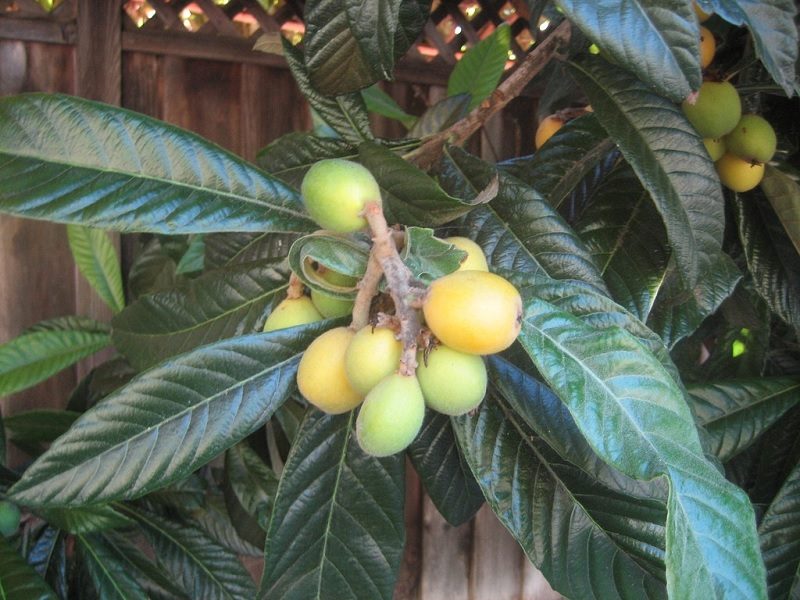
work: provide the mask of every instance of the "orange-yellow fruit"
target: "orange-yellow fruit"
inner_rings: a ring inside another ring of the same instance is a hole
[[[704,138],[703,142],[708,153],[714,163],[721,158],[725,153],[726,151],[725,141],[721,138]]]
[[[340,327],[325,332],[313,341],[305,351],[298,367],[297,382],[301,394],[312,404],[324,412],[331,414],[340,414],[353,409],[361,403],[363,396],[353,388],[346,374],[345,361],[345,353],[350,342],[355,335],[353,331],[345,327]]]
[[[719,159],[715,164],[721,183],[730,189],[737,192],[743,192],[748,191],[756,187],[761,181],[764,175],[764,165],[746,160],[732,154],[728,153]]]
[[[379,457],[389,456],[405,449],[416,437],[424,420],[425,404],[420,386],[415,376],[405,376],[395,373],[381,380],[368,394],[359,412],[356,424],[356,433],[359,444],[366,453]]]
[[[535,147],[537,150],[553,135],[564,125],[565,121],[560,117],[556,115],[550,115],[541,121],[535,133]]]
[[[700,23],[707,21],[711,17],[713,13],[706,13],[697,3],[693,1],[693,7],[696,14]]]
[[[402,344],[397,340],[393,331],[385,327],[375,328],[368,325],[357,332],[347,348],[345,359],[346,371],[351,384],[356,390],[365,395],[383,378],[397,370],[402,352]]]
[[[418,358],[419,365],[416,372],[427,406],[441,413],[453,416],[465,414],[478,406],[485,396],[487,384],[487,371],[483,358],[476,355],[459,352],[443,345],[438,345],[428,354],[426,362],[421,352]]]
[[[287,298],[280,302],[267,318],[264,327],[262,331],[267,332],[309,323],[315,322],[323,319],[323,317],[317,310],[309,297],[304,296],[295,299],[291,298]]]
[[[423,305],[423,313],[428,326],[436,337],[444,344],[456,350],[471,354],[489,354],[498,352],[510,346],[518,335],[521,327],[522,303],[520,294],[512,284],[498,275],[481,271],[457,271],[432,282]]]
[[[481,248],[478,244],[466,237],[452,236],[443,240],[453,245],[458,249],[467,253],[467,257],[461,264],[458,269],[460,271],[472,270],[487,271],[489,270],[486,258]]]
[[[761,116],[752,114],[742,116],[736,126],[725,138],[727,151],[742,158],[759,162],[768,162],[774,156],[777,146],[777,138],[774,130],[769,122]]]
[[[716,51],[716,41],[711,31],[706,28],[701,26],[700,29],[700,47],[701,67],[704,69],[712,62]]]

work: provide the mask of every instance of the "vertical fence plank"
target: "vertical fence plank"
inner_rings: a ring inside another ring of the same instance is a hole
[[[523,555],[522,559],[523,561],[522,572],[523,570],[522,586],[520,596],[520,600],[560,600],[564,597],[552,589],[542,573]]]
[[[423,543],[421,573],[421,587],[420,600],[470,600],[469,589],[471,562],[470,562],[472,531],[472,523],[467,523],[457,527],[450,526],[439,513],[427,494],[424,499],[423,512]]]
[[[403,557],[394,592],[393,600],[421,600],[419,595],[420,573],[423,558],[422,549],[423,492],[420,480],[410,463],[406,459],[406,477],[405,516],[406,540]]]
[[[484,505],[479,511],[474,520],[474,534],[472,542],[472,567],[470,573],[470,600],[518,600],[522,586],[522,552],[517,543],[497,519],[488,506]]]

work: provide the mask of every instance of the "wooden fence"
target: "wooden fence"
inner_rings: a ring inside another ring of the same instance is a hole
[[[32,91],[61,92],[117,104],[190,129],[251,160],[259,148],[287,132],[311,128],[310,114],[281,57],[251,51],[253,39],[261,31],[277,31],[300,10],[296,2],[286,2],[296,13],[271,15],[256,11],[256,29],[229,28],[223,21],[243,7],[252,9],[254,3],[232,0],[221,7],[209,0],[193,3],[171,0],[149,0],[148,4],[115,0],[64,0],[48,13],[33,0],[0,0],[0,95]],[[421,489],[419,481],[409,467],[406,518],[408,533],[406,553],[395,597],[404,600],[504,600],[557,598],[538,572],[528,563],[520,549],[485,506],[471,523],[455,528],[448,526]],[[0,216],[0,344],[40,320],[68,314],[83,314],[107,321],[111,316],[73,266],[63,226]],[[436,3],[436,17],[427,26],[423,42],[439,56],[435,62],[416,50],[417,64],[405,63],[396,80],[384,87],[407,111],[416,113],[446,95],[444,84],[460,40],[455,34],[444,35],[436,24],[448,18],[464,27],[464,14],[455,10],[457,3]],[[534,120],[534,100],[522,97],[489,122],[472,148],[494,160],[530,149]],[[31,389],[3,400],[5,414],[42,407],[63,407],[69,392],[93,364],[91,359]],[[200,6],[208,19],[193,32],[175,21],[186,10]],[[389,138],[404,133],[398,123],[373,119],[375,133]],[[466,31],[470,42],[500,14],[484,7],[484,18]],[[134,245],[123,239],[120,244],[123,266],[129,265]],[[515,49],[528,38],[516,19]],[[142,11],[151,25],[134,21]]]

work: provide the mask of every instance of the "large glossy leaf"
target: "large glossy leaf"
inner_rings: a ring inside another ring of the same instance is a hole
[[[133,523],[130,519],[119,513],[111,505],[99,505],[95,506],[70,508],[56,508],[37,511],[47,522],[65,532],[78,535],[89,534],[100,531],[129,528]]]
[[[209,270],[266,260],[274,260],[286,257],[292,244],[299,236],[298,234],[274,233],[267,232],[259,234],[240,233],[212,234],[205,236],[205,245],[204,267]]]
[[[447,128],[466,115],[470,104],[471,96],[467,94],[446,97],[427,109],[419,118],[414,125],[408,132],[409,136],[421,138],[435,134]]]
[[[369,119],[365,104],[361,95],[357,93],[345,94],[329,97],[321,94],[314,88],[309,80],[309,75],[304,62],[302,50],[295,48],[287,39],[282,39],[284,55],[300,90],[316,113],[344,140],[352,143],[356,143],[373,138],[370,128]]]
[[[726,461],[747,448],[763,433],[789,410],[800,401],[800,378],[760,378],[756,379],[721,382],[692,386],[688,389],[693,405],[693,411],[699,424],[705,428],[713,442],[712,450],[721,460]]]
[[[737,217],[739,234],[756,291],[779,317],[796,328],[800,328],[800,259],[782,226],[760,192],[755,191],[745,195],[736,195],[733,201]]]
[[[447,89],[447,96],[455,96],[461,94],[469,94],[471,98],[469,108],[475,108],[494,91],[504,71],[507,60],[511,37],[511,27],[504,23],[493,32],[467,51],[456,64],[448,80]]]
[[[391,599],[401,559],[405,533],[403,514],[404,490],[404,460],[402,454],[380,459],[364,454],[355,438],[355,412],[332,417],[310,408],[296,438],[281,478],[269,528],[265,553],[265,567],[259,597],[265,599],[304,600],[308,598],[362,598],[366,600]]]
[[[699,48],[699,28],[690,4],[682,0],[628,0],[622,3],[612,0],[598,0],[591,2],[576,0],[556,0],[557,4],[574,23],[613,60],[633,72],[649,87],[677,102],[681,101],[693,91],[698,90],[702,82],[701,78]]]
[[[662,221],[650,198],[628,165],[620,165],[600,184],[591,203],[576,225],[576,229],[591,251],[614,299],[643,321],[647,319],[660,289],[670,259],[670,250]]]
[[[484,503],[484,498],[480,488],[459,450],[449,417],[428,409],[420,432],[408,449],[408,455],[422,481],[427,493],[442,516],[453,526],[458,526],[470,520]]]
[[[784,228],[796,250],[800,255],[800,184],[785,173],[774,167],[767,165],[765,169],[765,174],[761,184],[761,188]]]
[[[0,346],[0,397],[30,387],[82,359],[95,353],[109,345],[110,339],[107,326],[87,320],[69,321],[60,320],[56,322],[48,322],[38,329],[24,333],[18,337]]]
[[[2,567],[0,571],[0,598],[11,600],[17,598],[28,600],[57,600],[57,597],[45,582],[32,567],[27,564],[24,560],[6,540],[0,537],[0,563]]]
[[[329,96],[357,91],[381,79],[391,79],[395,56],[395,34],[399,24],[399,15],[401,0],[379,0],[367,3],[356,0],[321,0],[309,4],[304,13],[306,28],[304,39],[305,60],[312,85],[322,93]]]
[[[459,444],[491,507],[501,521],[521,545],[532,562],[541,570],[553,588],[570,598],[620,598],[641,599],[666,597],[664,586],[644,565],[657,565],[663,558],[663,548],[659,548],[659,538],[663,533],[663,509],[608,489],[556,454],[510,408],[500,395],[494,389],[476,412],[453,420]]]
[[[474,206],[445,192],[436,181],[424,172],[387,149],[373,143],[365,142],[359,146],[359,155],[361,163],[370,170],[381,188],[383,200],[383,209],[390,224],[396,223],[426,227],[430,227],[443,224],[469,212]]]
[[[196,135],[133,112],[77,98],[34,94],[0,99],[0,211],[19,216],[125,231],[146,231],[168,233],[193,233],[209,231],[312,231],[315,225],[307,218],[296,193],[243,160]]]
[[[731,23],[748,27],[755,42],[756,53],[772,77],[782,88],[789,97],[798,90],[796,67],[798,56],[798,32],[792,20],[797,13],[796,4],[790,0],[763,0],[756,2],[749,0],[700,0],[700,4],[704,6],[708,12],[715,12]]]
[[[255,527],[255,531],[245,531],[243,527],[239,526],[235,517],[231,520],[242,538],[263,547],[264,541],[264,533],[267,529],[272,507],[278,484],[278,478],[275,474],[246,443],[240,443],[227,450],[225,457],[225,498],[229,513],[234,514],[234,509],[247,516],[246,523]]]
[[[574,65],[572,71],[587,95],[598,117],[653,199],[664,221],[669,241],[685,287],[692,288],[709,263],[720,252],[724,225],[723,197],[714,167],[699,137],[675,104],[653,92],[649,87],[626,72],[594,56]],[[680,2],[688,8],[688,3]]]
[[[410,128],[418,118],[405,112],[396,101],[376,84],[360,91],[369,111],[401,122],[406,128]]]
[[[148,539],[152,545],[158,562],[171,576],[189,598],[240,600],[251,600],[255,597],[256,591],[254,583],[238,558],[234,553],[217,544],[199,529],[163,518],[141,509],[128,509],[130,513],[142,526]]]
[[[67,598],[67,582],[66,535],[53,526],[45,525],[35,537],[35,541],[30,545],[25,558],[27,562],[51,587],[59,598]]]
[[[292,391],[297,363],[306,346],[327,327],[325,322],[283,331],[239,337],[197,349],[143,373],[84,414],[69,431],[29,468],[10,493],[23,504],[45,507],[76,506],[137,497],[181,479],[260,427]]]
[[[205,245],[204,234],[189,235],[189,245],[176,267],[176,274],[180,275],[201,272],[204,268]]]
[[[553,142],[544,146],[532,156],[521,157],[500,163],[499,168],[515,176],[535,189],[555,208],[560,208],[583,178],[596,166],[601,159],[614,149],[614,145],[595,116],[590,114],[567,122],[553,137]]]
[[[765,514],[759,526],[763,558],[766,565],[770,598],[795,598],[798,587],[798,572],[800,572],[800,462],[791,472]]]
[[[146,242],[138,254],[128,273],[127,284],[131,295],[134,299],[144,295],[171,289],[183,281],[183,277],[177,274],[177,265],[187,246],[184,238],[177,237],[157,236]],[[236,234],[240,235],[254,235],[252,234]]]
[[[129,565],[121,561],[114,550],[101,535],[77,535],[76,540],[77,551],[87,571],[97,597],[102,599],[117,600],[139,599],[144,600],[148,598],[146,592],[134,577],[130,570]]]
[[[367,237],[356,238],[351,235],[343,235],[328,231],[319,231],[303,237],[293,243],[289,255],[289,263],[292,270],[308,287],[341,298],[353,298],[356,292],[354,285],[338,285],[330,283],[317,272],[314,262],[328,269],[355,278],[360,278],[365,272],[369,256],[370,247]]]
[[[112,320],[112,339],[117,349],[137,368],[141,370],[196,347],[219,340],[256,331],[263,323],[273,301],[284,294],[288,283],[287,269],[279,262],[265,261],[210,272],[188,282],[180,288],[143,297],[133,303]]]
[[[407,227],[405,244],[400,253],[402,260],[411,271],[415,278],[428,283],[458,269],[462,261],[466,259],[467,253],[462,250],[457,249],[451,244],[434,236],[431,228]]]
[[[101,230],[75,225],[68,225],[67,230],[69,243],[72,254],[79,269],[103,301],[117,314],[125,305],[125,300],[119,261],[115,250],[107,234]]]
[[[668,590],[674,597],[721,596],[736,598],[762,598],[766,596],[764,574],[760,566],[752,507],[743,492],[725,480],[720,472],[705,459],[694,422],[679,386],[654,356],[628,332],[615,328],[597,329],[535,296],[525,294],[524,299],[525,311],[519,340],[544,378],[569,409],[579,429],[602,459],[630,477],[649,480],[660,475],[666,476],[670,483],[666,537],[666,569]]]
[[[260,545],[256,546],[241,538],[237,532],[237,527],[232,521],[232,517],[222,496],[207,496],[205,504],[202,509],[193,511],[191,515],[191,522],[194,523],[218,544],[239,555],[254,557],[263,557],[263,542],[264,536],[260,536],[262,541]]]
[[[601,291],[605,291],[605,284],[585,245],[553,207],[533,189],[510,175],[500,173],[498,196],[487,205],[473,210],[465,220],[464,226],[483,249],[492,267],[533,274],[539,272],[555,279],[574,279],[586,282]],[[450,148],[440,179],[447,188],[466,197],[471,197],[487,185],[495,173],[489,165],[457,148]]]
[[[14,413],[4,418],[4,423],[8,431],[8,436],[12,441],[17,440],[30,443],[51,442],[68,430],[75,420],[79,417],[79,413],[67,410],[47,409],[36,409]]]
[[[350,142],[341,139],[321,137],[308,133],[300,132],[293,132],[280,137],[259,151],[257,157],[257,163],[272,175],[292,186],[299,190],[306,171],[319,160],[331,158],[341,158],[352,159],[358,156],[357,148]]]

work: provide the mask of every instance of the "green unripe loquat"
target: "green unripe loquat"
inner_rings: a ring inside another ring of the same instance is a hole
[[[427,356],[427,363],[420,355],[416,372],[427,406],[432,409],[447,415],[454,416],[465,414],[478,406],[485,396],[487,384],[487,371],[483,359],[478,355],[462,353],[443,345],[434,348]]]
[[[690,104],[688,99],[681,104],[684,114],[702,138],[719,138],[734,129],[741,116],[741,102],[738,92],[733,85],[728,82],[715,82],[707,81],[702,84],[694,104]]]
[[[424,420],[425,406],[423,394],[416,376],[406,376],[394,373],[382,379],[367,395],[357,417],[356,430],[358,442],[363,450],[368,454],[379,457],[389,456],[405,449],[416,437]]]
[[[487,259],[480,246],[469,238],[457,236],[444,238],[444,241],[453,245],[458,249],[467,253],[467,257],[461,264],[458,269],[460,271],[472,270],[489,271]]]
[[[320,268],[317,272],[322,279],[331,284],[337,286],[350,288],[356,285],[358,281],[358,279],[331,269],[324,268]]]
[[[715,164],[721,183],[731,190],[738,192],[743,192],[748,191],[756,187],[762,181],[764,174],[764,165],[759,163],[754,163],[727,152],[722,158],[718,160]]]
[[[769,122],[761,116],[753,114],[743,115],[733,130],[725,138],[726,147],[728,152],[744,159],[764,163],[772,159],[776,151],[777,141],[775,131]]]
[[[264,325],[263,331],[267,332],[310,323],[322,320],[323,317],[314,306],[310,298],[306,296],[302,296],[299,298],[286,298],[278,304],[268,317]]]
[[[350,314],[353,308],[354,300],[344,299],[316,290],[311,290],[311,299],[314,305],[321,315],[326,318],[336,318]]]
[[[364,396],[352,387],[346,374],[345,363],[345,354],[348,346],[355,334],[348,327],[338,327],[323,333],[310,344],[301,358],[297,374],[297,382],[299,390],[306,400],[324,412],[331,414],[340,414],[351,410],[361,403]]]
[[[712,161],[715,162],[721,158],[725,154],[726,150],[725,143],[723,138],[704,138],[703,142],[708,153]]]
[[[342,159],[325,159],[314,164],[304,176],[301,186],[301,192],[304,203],[310,215],[322,228],[344,233],[354,232],[365,227],[367,223],[361,214],[366,203],[370,201],[381,203],[380,188],[371,173],[360,164]]]
[[[4,537],[9,537],[15,533],[19,527],[21,515],[19,508],[14,504],[8,501],[0,501],[0,534]]]
[[[402,343],[396,339],[395,334],[392,330],[384,327],[374,328],[370,324],[357,332],[347,348],[345,359],[346,371],[351,384],[356,390],[365,395],[381,380],[397,370],[402,353]]]

